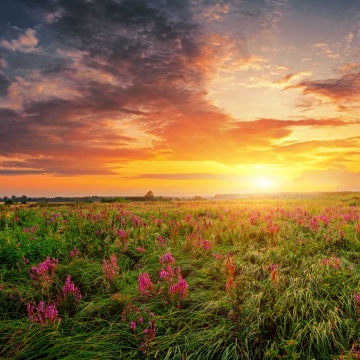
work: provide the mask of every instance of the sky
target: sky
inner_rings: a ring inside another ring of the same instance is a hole
[[[293,191],[358,191],[360,187],[360,3],[355,0],[16,0],[0,0],[0,196],[36,196],[143,195],[151,189],[155,195],[181,196],[232,193]]]

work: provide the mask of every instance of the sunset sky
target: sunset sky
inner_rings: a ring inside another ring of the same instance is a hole
[[[11,0],[0,0],[0,196],[22,195],[35,196],[142,195],[151,190],[157,195],[175,196],[278,191],[329,191],[360,190],[360,0]]]

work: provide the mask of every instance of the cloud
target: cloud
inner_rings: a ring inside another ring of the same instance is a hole
[[[36,36],[37,32],[33,29],[27,29],[24,34],[20,34],[18,38],[19,39],[14,39],[9,41],[4,39],[0,41],[0,47],[2,47],[8,50],[15,51],[17,51],[27,53],[35,52],[39,50],[37,47],[39,41]]]
[[[352,32],[349,32],[347,36],[346,36],[344,40],[345,46],[345,52],[349,52],[350,49],[355,36],[356,35]]]
[[[339,54],[335,52],[330,48],[332,46],[329,44],[324,42],[320,42],[318,43],[314,43],[313,46],[317,51],[318,56],[319,55],[322,55],[328,58],[332,59],[336,59],[340,58],[340,54]]]
[[[353,74],[359,73],[360,71],[360,63],[346,63],[335,70],[339,73],[342,75]]]
[[[287,87],[287,89],[301,89],[303,94],[308,95],[313,95],[319,97],[325,98],[337,104],[343,102],[347,103],[358,102],[360,95],[360,73],[350,73],[342,76],[338,78],[333,79],[317,80],[311,80],[303,81],[297,84]]]
[[[7,62],[5,60],[0,58],[0,69],[5,69],[7,66]]]
[[[7,94],[8,93],[9,85],[10,87],[10,82],[8,78],[0,72],[0,96],[3,96]]]
[[[17,0],[37,14],[38,25],[26,27],[16,39],[0,41],[6,55],[0,64],[0,155],[8,159],[0,164],[3,173],[40,173],[57,175],[96,174],[115,174],[121,172],[123,164],[136,160],[211,160],[227,164],[247,163],[259,161],[278,162],[282,154],[275,142],[286,139],[297,127],[346,127],[349,123],[339,119],[258,119],[254,121],[245,121],[235,118],[209,101],[207,90],[209,83],[219,71],[235,70],[266,71],[266,86],[274,86],[273,79],[289,72],[289,68],[273,64],[264,57],[242,53],[241,46],[230,36],[216,32],[205,22],[234,16],[232,2],[223,2],[220,7],[215,1],[170,0],[149,1],[145,0],[99,1],[69,0]],[[285,11],[286,1],[260,1],[251,6],[246,18],[254,23],[254,16],[270,33],[275,31]],[[291,86],[305,92],[329,97],[340,92],[333,80],[322,82],[308,80]],[[293,72],[276,81],[274,85],[285,86],[311,73],[305,72]],[[206,16],[199,19],[196,11],[202,11]],[[356,73],[343,75],[356,77]],[[356,80],[347,78],[348,84]]]
[[[157,126],[162,127],[176,118],[182,103],[194,106],[192,98],[196,101],[206,96],[205,85],[214,70],[216,62],[220,57],[221,38],[215,34],[203,33],[194,19],[190,1],[183,0],[151,2],[143,0],[117,2],[106,0],[100,2],[35,0],[30,2],[23,0],[25,6],[30,5],[42,15],[43,23],[35,30],[29,29],[12,41],[2,40],[1,46],[9,50],[25,53],[14,58],[21,67],[13,67],[14,61],[8,62],[7,75],[1,75],[0,126],[0,154],[10,157],[33,158],[29,165],[46,172],[66,173],[66,163],[72,173],[84,171],[98,173],[99,169],[105,174],[120,161],[128,161],[153,157],[165,150],[152,145],[158,140],[151,130]],[[38,44],[38,35],[46,36],[41,54],[31,54]],[[39,162],[38,157],[46,155],[50,160],[59,159],[57,171],[49,162]],[[92,156],[94,168],[84,165],[84,158],[91,163]],[[164,118],[170,106],[173,112]]]
[[[30,5],[39,12],[43,21],[36,29],[43,40],[41,54],[16,55],[16,62],[22,65],[22,69],[9,67],[8,74],[12,74],[5,88],[6,95],[0,102],[0,154],[10,157],[20,156],[24,159],[31,155],[33,161],[29,163],[35,169],[41,168],[44,172],[65,173],[67,163],[71,173],[91,172],[91,167],[84,165],[93,156],[94,174],[101,170],[105,174],[116,170],[117,162],[171,156],[175,158],[199,158],[227,156],[232,153],[231,144],[226,145],[219,138],[218,133],[233,119],[207,100],[206,86],[222,64],[236,55],[237,50],[231,38],[204,30],[194,15],[194,2],[187,0],[164,0],[157,2],[138,0],[84,2],[80,0],[67,1],[21,0],[24,5]],[[34,40],[36,33],[27,31],[28,42],[23,37],[5,44],[10,50],[30,48],[39,43],[29,41],[31,34]],[[57,172],[50,162],[39,162],[38,157],[44,155],[50,159],[59,159]],[[226,6],[219,10],[226,12]]]
[[[293,81],[300,79],[298,78],[307,77],[313,74],[312,73],[311,71],[302,71],[300,72],[287,74],[287,75],[273,82],[274,85],[277,85],[284,86],[288,85]]]

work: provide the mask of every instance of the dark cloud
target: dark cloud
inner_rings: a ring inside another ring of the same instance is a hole
[[[9,80],[15,84],[22,99],[22,108],[12,112],[0,111],[0,153],[4,155],[66,157],[70,155],[79,162],[77,168],[80,173],[83,168],[80,159],[89,154],[96,156],[104,171],[108,172],[106,165],[115,162],[115,158],[131,160],[136,155],[138,159],[148,158],[167,151],[170,145],[170,153],[183,156],[181,145],[194,144],[199,139],[205,143],[201,146],[217,143],[220,148],[224,147],[215,132],[231,119],[205,100],[205,87],[220,55],[219,48],[200,27],[193,17],[193,2],[189,0],[165,0],[159,1],[137,0],[100,0],[88,1],[80,0],[36,1],[20,0],[16,4],[22,4],[27,11],[34,12],[41,21],[36,28],[36,34],[39,40],[39,52],[29,54],[19,54],[8,49],[7,55]],[[137,145],[136,135],[130,136],[125,133],[129,123],[153,138],[152,148]],[[43,172],[55,170],[48,164],[42,164]],[[59,171],[66,173],[65,160],[59,166]],[[35,161],[31,165],[37,168],[41,165]],[[197,150],[191,145],[186,152]],[[224,154],[232,151],[227,148]],[[173,137],[178,140],[172,144]]]
[[[25,7],[15,0],[0,0],[0,34],[5,35],[8,30],[10,25],[13,27],[24,28],[28,28],[36,25],[36,18],[34,18],[28,8]]]
[[[44,171],[42,170],[28,170],[10,169],[0,169],[0,175],[13,175],[11,176],[18,175],[35,175],[44,174]]]
[[[216,5],[217,1],[167,0],[14,0],[14,6],[8,11],[10,22],[8,28],[16,32],[16,36],[6,38],[7,46],[2,49],[7,65],[0,77],[0,96],[9,108],[0,108],[0,155],[23,160],[18,164],[2,163],[12,171],[37,171],[59,175],[90,174],[112,174],[121,162],[143,159],[163,158],[181,160],[212,160],[224,163],[241,163],[245,147],[261,144],[265,147],[289,135],[295,126],[347,126],[345,122],[336,119],[322,120],[289,120],[261,119],[251,122],[237,121],[209,101],[206,90],[209,81],[226,57],[231,55],[233,45],[228,37],[206,32],[196,15],[202,9]],[[302,82],[296,86],[306,92],[328,91],[328,95],[344,92],[346,87],[357,82],[354,75],[341,83]],[[261,8],[267,1],[258,1],[246,8],[250,13],[244,17],[260,17],[267,14]],[[12,22],[17,6],[31,17],[31,22]],[[30,34],[35,41],[30,47],[24,34]],[[11,40],[22,39],[21,45]],[[283,4],[283,1],[276,1],[274,6]]]
[[[358,102],[360,97],[360,73],[350,73],[336,79],[331,79],[308,81],[304,81],[292,86],[287,87],[287,89],[301,89],[304,94],[323,96],[337,103],[340,102]]]
[[[9,86],[10,86],[10,82],[8,78],[4,75],[0,73],[0,96],[2,96],[7,95]]]
[[[349,0],[319,0],[315,1],[309,0],[305,0],[299,1],[295,0],[291,0],[291,2],[294,7],[294,11],[302,11],[305,13],[309,13],[317,14],[320,16],[331,16],[335,18],[339,21],[340,18],[344,18],[355,13],[359,11],[359,4],[357,1]]]

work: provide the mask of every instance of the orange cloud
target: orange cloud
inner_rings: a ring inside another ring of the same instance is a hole
[[[36,30],[32,29],[27,29],[24,34],[20,34],[18,38],[19,39],[14,39],[9,41],[4,39],[0,41],[0,47],[13,51],[18,51],[26,53],[35,52],[39,50],[35,47],[37,46],[39,41],[36,36]]]
[[[338,78],[321,80],[309,80],[303,81],[297,84],[286,87],[285,90],[294,89],[300,89],[303,95],[310,95],[317,99],[323,99],[337,106],[339,111],[351,110],[354,106],[356,107],[360,97],[360,73],[348,73]],[[346,68],[346,70],[350,70],[354,67],[352,66]]]
[[[302,77],[313,75],[311,71],[302,71],[300,72],[287,74],[287,75],[273,82],[273,84],[282,86],[287,85],[292,82],[292,81],[297,80]]]

